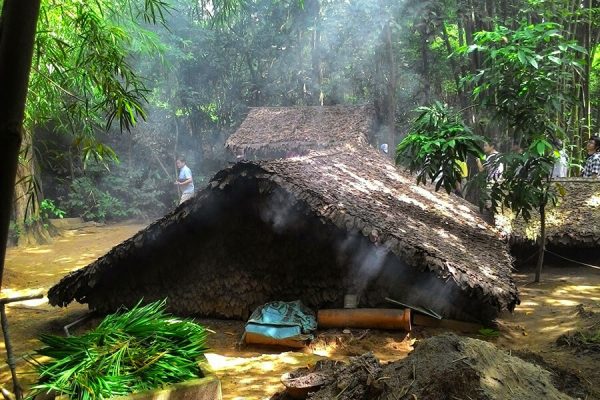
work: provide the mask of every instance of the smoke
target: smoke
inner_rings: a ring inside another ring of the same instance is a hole
[[[141,122],[135,130],[133,144],[114,142],[119,157],[133,154],[134,165],[127,167],[136,170],[152,170],[170,183],[175,173],[173,164],[176,155],[184,156],[193,173],[197,189],[201,189],[214,174],[227,165],[232,157],[223,147],[225,140],[242,122],[249,106],[293,106],[297,105],[370,103],[376,100],[382,80],[377,65],[381,62],[384,26],[391,21],[397,80],[398,110],[411,110],[421,86],[419,76],[420,65],[415,65],[410,39],[415,30],[413,22],[430,2],[406,0],[351,0],[330,2],[307,0],[302,8],[296,0],[286,3],[252,0],[225,26],[206,24],[206,10],[198,9],[212,2],[202,2],[192,8],[189,2],[173,0],[173,10],[167,18],[168,28],[149,26],[159,44],[149,53],[136,52],[131,61],[147,83],[149,90],[146,122]],[[284,209],[264,217],[280,229],[286,222]],[[166,188],[174,197],[176,191]]]
[[[388,254],[388,249],[383,246],[377,246],[358,233],[349,233],[342,241],[337,244],[338,252],[338,262],[349,266],[349,276],[347,277],[350,294],[355,294],[360,298],[368,284],[378,277],[386,261]]]
[[[282,234],[287,230],[292,228],[296,229],[304,225],[301,215],[297,210],[295,206],[297,203],[293,196],[282,190],[275,190],[259,205],[259,215],[262,221],[271,227],[274,232],[278,234]]]

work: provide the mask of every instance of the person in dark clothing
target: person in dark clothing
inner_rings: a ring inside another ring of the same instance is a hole
[[[600,138],[596,136],[592,136],[587,143],[586,148],[588,156],[582,172],[582,177],[591,178],[598,178],[600,175]]]

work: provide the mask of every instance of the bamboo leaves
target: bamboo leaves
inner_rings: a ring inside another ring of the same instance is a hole
[[[30,361],[36,366],[40,377],[29,397],[33,398],[38,394],[51,391],[78,399],[101,399],[159,387],[169,384],[196,378],[202,374],[198,362],[206,349],[205,344],[206,334],[203,327],[192,322],[174,318],[165,312],[165,300],[142,306],[140,304],[128,311],[123,311],[107,316],[97,328],[80,336],[62,337],[42,334],[41,341],[46,346],[36,351],[35,355],[49,357],[49,361],[41,363],[31,356]]]

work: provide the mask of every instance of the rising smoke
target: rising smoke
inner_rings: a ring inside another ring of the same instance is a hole
[[[359,300],[368,284],[378,277],[386,260],[389,251],[384,246],[376,246],[359,233],[348,233],[348,235],[336,244],[338,251],[338,262],[348,265],[349,274],[346,280],[348,281],[348,293],[357,295]]]

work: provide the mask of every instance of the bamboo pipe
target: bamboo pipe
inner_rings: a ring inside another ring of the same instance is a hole
[[[360,309],[324,309],[318,311],[318,324],[319,328],[364,328],[402,330],[411,331],[411,309],[406,309],[402,310],[396,309],[372,309],[362,308]]]

